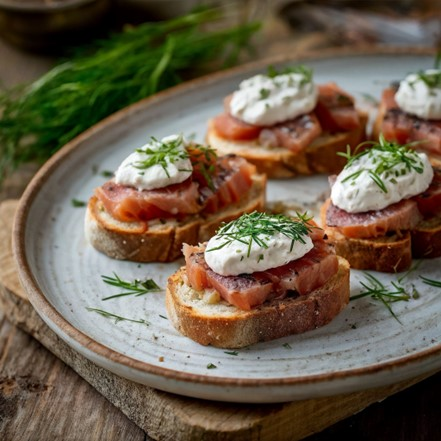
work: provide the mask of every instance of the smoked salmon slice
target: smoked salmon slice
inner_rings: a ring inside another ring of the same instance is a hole
[[[337,227],[346,237],[355,238],[373,238],[382,236],[391,231],[403,231],[413,229],[423,218],[418,208],[418,204],[414,200],[406,199],[377,211],[369,211],[361,213],[350,213],[337,207],[328,199],[328,206],[324,208],[326,211],[326,224],[331,227]]]
[[[215,162],[208,161],[203,173],[201,168],[195,167],[192,176],[180,184],[175,184],[159,189],[139,191],[135,188],[117,184],[113,181],[109,181],[95,190],[95,194],[102,203],[106,211],[114,218],[123,222],[146,221],[161,218],[171,218],[182,219],[185,215],[211,213],[237,202],[246,194],[253,184],[252,176],[257,172],[255,166],[248,163],[245,159],[232,155],[217,158]]]
[[[326,283],[338,270],[338,260],[331,247],[324,241],[322,231],[321,238],[314,237],[314,248],[301,258],[280,267],[250,274],[243,274],[236,276],[224,276],[216,273],[209,268],[204,258],[205,245],[195,246],[184,244],[183,251],[186,263],[186,271],[189,285],[196,290],[215,289],[225,301],[243,310],[249,310],[263,304],[266,301],[274,299],[284,299],[288,294],[297,295],[306,295]]]
[[[381,131],[386,140],[391,141],[395,141],[401,144],[406,144],[414,142],[419,142],[414,148],[434,154],[441,155],[441,121],[437,120],[425,120],[409,114],[401,110],[396,102],[394,97],[396,92],[395,88],[390,87],[384,90],[382,96],[382,106],[384,109],[384,114],[381,126]]]
[[[229,112],[229,104],[231,100],[231,95],[224,100],[225,112],[213,118],[213,128],[218,136],[225,139],[235,141],[257,141],[262,145],[272,147],[284,147],[294,152],[298,152],[312,143],[323,131],[333,133],[350,131],[359,127],[360,123],[359,115],[355,108],[353,97],[335,84],[331,82],[319,86],[319,96],[317,105],[312,112],[272,126],[259,126],[246,123],[232,116]]]

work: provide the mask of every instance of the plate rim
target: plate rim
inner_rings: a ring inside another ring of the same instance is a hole
[[[106,130],[106,128],[122,121],[126,118],[158,103],[169,100],[201,87],[207,87],[212,84],[246,72],[265,68],[269,65],[290,62],[322,60],[332,57],[336,58],[393,55],[412,56],[435,55],[437,49],[421,47],[385,47],[369,46],[365,48],[335,48],[292,55],[286,53],[243,64],[239,66],[209,74],[183,83],[143,99],[112,114],[74,138],[53,155],[37,172],[28,185],[20,199],[14,219],[12,239],[13,256],[17,264],[18,275],[31,303],[42,318],[49,321],[70,339],[94,354],[97,358],[101,357],[125,368],[168,379],[205,385],[220,386],[263,387],[307,385],[340,379],[345,380],[357,377],[368,377],[383,371],[412,366],[415,362],[428,361],[433,357],[441,353],[441,343],[435,346],[401,358],[357,368],[350,368],[335,372],[278,378],[236,378],[198,374],[179,371],[165,367],[156,366],[120,353],[98,342],[75,327],[48,301],[44,293],[39,287],[26,256],[25,231],[31,206],[38,193],[52,173],[85,143]]]

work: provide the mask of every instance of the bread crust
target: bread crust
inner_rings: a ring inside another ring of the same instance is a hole
[[[95,196],[91,197],[88,203],[84,225],[86,237],[91,244],[99,251],[114,259],[142,262],[170,262],[182,256],[181,248],[184,242],[194,244],[205,241],[214,235],[216,230],[222,222],[227,222],[234,219],[245,212],[251,212],[255,210],[263,210],[265,203],[266,175],[254,175],[251,190],[237,202],[216,213],[204,216],[196,215],[189,216],[180,222],[173,219],[161,221],[157,220],[146,222],[119,222],[108,214],[101,203]]]
[[[335,174],[342,170],[346,160],[335,153],[341,151],[346,153],[346,146],[356,147],[360,143],[366,139],[366,126],[368,118],[367,113],[359,110],[360,126],[352,131],[333,134],[324,134],[320,136],[310,145],[300,152],[294,153],[284,147],[269,148],[259,145],[257,141],[233,141],[222,138],[216,132],[214,128],[213,119],[209,120],[206,138],[207,143],[217,150],[219,155],[224,155],[233,153],[243,157],[255,165],[259,172],[267,174],[268,178],[289,178],[301,175],[309,175],[319,173]]]
[[[411,233],[412,249],[412,253],[415,258],[433,258],[441,256],[441,215],[422,221]]]
[[[413,258],[432,258],[441,256],[441,216],[422,221],[411,231],[405,231],[376,238],[361,239],[345,237],[337,227],[329,227],[326,223],[326,212],[331,199],[327,199],[321,209],[321,222],[330,243],[334,245],[336,254],[344,257],[349,261],[351,268],[391,273],[404,271],[410,268]]]
[[[186,284],[186,270],[184,266],[169,278],[166,293],[166,306],[169,318],[176,329],[184,335],[203,345],[210,345],[221,348],[241,348],[262,341],[268,341],[294,334],[302,333],[325,325],[341,312],[348,303],[350,294],[349,281],[349,263],[339,256],[339,268],[337,273],[321,287],[304,296],[288,297],[282,300],[273,300],[249,311],[242,310],[222,300],[215,304],[207,304],[200,297],[199,293]]]

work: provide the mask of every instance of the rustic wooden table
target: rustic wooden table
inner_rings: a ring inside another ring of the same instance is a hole
[[[70,440],[98,439],[117,440],[145,440],[151,438],[72,370],[30,336],[8,321],[0,308],[0,434],[0,438],[6,440],[30,439],[35,440],[57,439]],[[441,439],[441,427],[439,398],[441,391],[441,372],[379,403],[374,404],[358,414],[336,424],[318,434],[310,436],[308,441],[319,441],[337,438],[342,439],[373,440],[429,441]],[[53,62],[51,58],[23,52],[0,40],[0,82],[7,86],[34,79],[47,70]],[[282,37],[288,35],[287,29],[279,28],[276,33],[280,40],[273,39],[272,53],[289,50],[293,53],[324,44],[322,35],[312,34],[291,47]],[[19,197],[26,183],[35,171],[35,166],[23,168],[4,184],[0,192],[0,201]],[[269,38],[274,38],[274,32],[269,31]]]

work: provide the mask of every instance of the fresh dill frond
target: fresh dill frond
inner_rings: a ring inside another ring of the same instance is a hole
[[[427,86],[429,89],[441,88],[441,69],[440,71],[434,72],[421,71],[416,74],[417,78],[424,82]]]
[[[166,21],[146,23],[136,26],[127,27],[122,31],[77,50],[68,60],[61,63],[31,84],[18,86],[6,91],[0,91],[0,182],[19,165],[28,162],[42,163],[69,141],[110,114],[142,99],[181,82],[236,63],[243,49],[250,48],[250,39],[260,27],[260,23],[250,22],[231,27],[219,26],[223,19],[220,9],[205,9]]]
[[[143,319],[132,319],[121,316],[98,308],[89,307],[85,307],[88,311],[95,312],[102,316],[106,318],[114,319],[116,324],[117,323],[121,321],[125,321],[142,324],[149,326],[150,324],[149,322]]]
[[[436,280],[425,277],[420,275],[419,277],[424,281],[422,282],[428,285],[436,287],[441,288],[441,281]]]
[[[291,240],[291,251],[297,241],[305,243],[305,238],[310,232],[313,226],[308,223],[312,218],[305,213],[303,214],[297,213],[297,219],[290,218],[282,214],[271,214],[260,212],[253,212],[249,214],[244,214],[239,218],[221,226],[215,234],[225,241],[218,246],[205,250],[208,252],[221,249],[235,241],[237,241],[247,245],[248,249],[247,258],[250,255],[252,244],[256,243],[259,247],[268,248],[266,241],[272,236],[276,234],[282,234]]]
[[[144,159],[142,159],[131,164],[135,168],[141,170],[145,170],[154,166],[157,165],[161,166],[168,177],[169,177],[168,164],[176,162],[180,160],[184,160],[189,158],[189,153],[184,149],[183,137],[179,136],[166,142],[157,140],[156,138],[152,137],[150,143],[151,147],[146,146],[136,149],[137,153],[141,154]]]
[[[200,173],[205,181],[205,183],[214,193],[215,187],[213,180],[213,176],[216,172],[216,161],[218,157],[216,150],[209,146],[194,143],[187,146],[187,150],[194,170]]]
[[[72,207],[79,208],[84,207],[88,204],[86,202],[75,198],[71,199],[71,201]]]
[[[382,283],[375,277],[371,273],[364,273],[365,281],[361,281],[360,284],[365,290],[350,298],[351,301],[365,297],[370,297],[375,300],[380,301],[388,310],[393,317],[401,324],[401,322],[393,311],[391,304],[400,301],[408,301],[411,297],[406,291],[404,287],[400,286],[397,282],[392,281],[391,283],[392,287],[387,286]]]
[[[157,292],[162,290],[156,283],[153,279],[147,279],[143,280],[135,279],[134,281],[130,282],[122,280],[115,272],[114,277],[106,276],[101,276],[103,281],[107,284],[113,286],[120,288],[125,291],[120,293],[103,298],[102,300],[107,300],[120,297],[129,296],[133,295],[137,297],[151,292]]]

